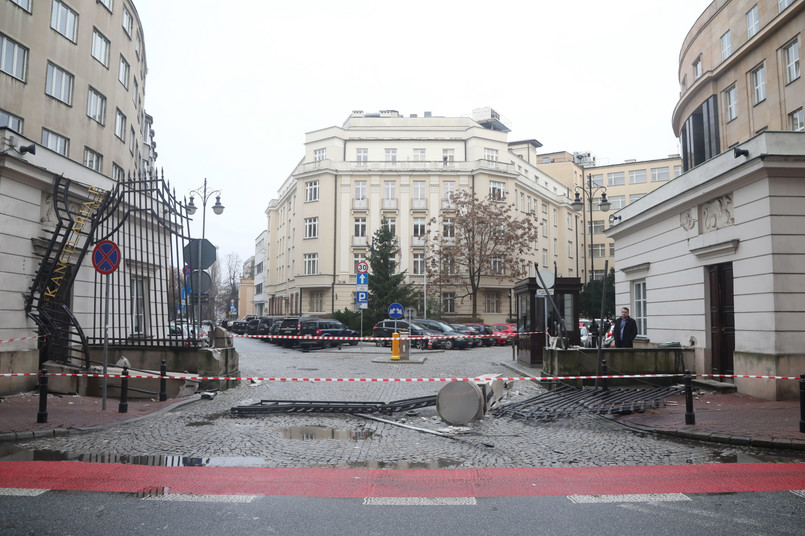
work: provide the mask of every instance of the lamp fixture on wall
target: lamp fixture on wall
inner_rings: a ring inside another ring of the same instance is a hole
[[[21,146],[17,149],[20,154],[25,154],[29,153],[35,155],[36,153],[36,146],[35,144],[31,144],[27,146]]]
[[[734,158],[737,158],[741,156],[745,156],[747,157],[749,156],[749,152],[747,149],[743,149],[736,147],[734,147]]]
[[[609,216],[609,220],[610,224],[614,224],[616,222],[621,221],[622,217],[623,216],[618,216],[614,214],[613,214]]]

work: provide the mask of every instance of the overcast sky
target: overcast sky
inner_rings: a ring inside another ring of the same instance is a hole
[[[352,110],[376,111],[393,108],[405,115],[427,111],[444,116],[470,116],[474,108],[491,106],[512,123],[509,140],[538,139],[546,151],[591,151],[601,163],[660,158],[680,152],[671,127],[671,114],[679,96],[678,59],[683,38],[711,0],[520,1],[477,2],[444,0],[389,2],[374,0],[306,1],[134,0],[143,26],[148,66],[145,107],[154,118],[159,167],[180,196],[202,186],[206,176],[209,189],[220,189],[225,212],[216,217],[208,207],[206,237],[219,247],[219,259],[236,252],[243,260],[254,254],[254,240],[265,227],[265,208],[303,155],[305,132],[342,124]],[[200,216],[192,231],[200,236]]]

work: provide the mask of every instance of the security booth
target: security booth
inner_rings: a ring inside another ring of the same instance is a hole
[[[517,314],[518,335],[517,340],[517,361],[533,366],[541,366],[543,362],[543,349],[551,344],[551,337],[560,337],[563,331],[567,345],[580,345],[579,315],[578,311],[579,297],[583,285],[579,278],[569,278],[557,277],[553,283],[552,288],[547,291],[541,288],[536,278],[527,278],[516,283],[514,291]],[[559,319],[545,294],[550,293],[564,323],[559,326]]]

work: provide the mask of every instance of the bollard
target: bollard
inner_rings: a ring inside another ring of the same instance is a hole
[[[161,362],[160,373],[161,378],[160,380],[160,384],[159,401],[167,401],[167,369],[166,360],[163,359]]]
[[[606,378],[607,375],[608,377],[608,368],[606,360],[602,360],[602,367],[601,369],[602,373],[601,375],[605,377],[603,379],[602,377],[602,390],[606,392],[607,390],[608,392],[608,378]]]
[[[128,378],[129,374],[127,366],[123,366],[121,385],[121,390],[119,406],[119,413],[127,413],[128,407],[127,397],[128,383]]]
[[[43,368],[40,370],[39,383],[39,391],[40,395],[39,406],[39,410],[37,414],[37,423],[47,423],[48,418],[47,405],[48,383],[47,369]]]
[[[396,333],[392,333],[392,351],[391,360],[400,360],[399,345],[399,333],[394,332]]]
[[[801,412],[800,425],[800,432],[805,434],[805,374],[800,374],[800,408]]]
[[[686,404],[685,423],[687,425],[695,425],[695,416],[693,406],[692,383],[692,377],[689,370],[685,370],[685,381],[684,379]]]

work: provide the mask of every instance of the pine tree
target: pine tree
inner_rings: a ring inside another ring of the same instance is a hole
[[[386,318],[389,305],[396,302],[406,307],[414,306],[416,301],[416,290],[413,284],[406,282],[406,271],[398,272],[398,264],[397,260],[399,252],[397,240],[390,227],[387,220],[383,218],[380,228],[374,233],[368,259],[371,269],[369,281],[369,302],[367,310],[370,326]]]

